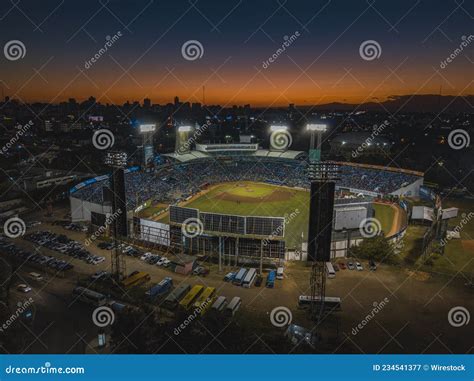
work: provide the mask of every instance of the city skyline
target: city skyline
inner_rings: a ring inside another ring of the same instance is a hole
[[[41,5],[25,1],[18,5],[5,4],[1,7],[4,55],[7,42],[20,41],[24,47],[24,57],[12,60],[1,57],[2,75],[0,84],[4,94],[24,102],[58,103],[73,97],[80,101],[92,95],[101,103],[117,104],[147,98],[158,104],[166,104],[176,95],[184,102],[229,106],[249,104],[253,106],[314,105],[336,102],[348,103],[381,102],[392,96],[419,94],[465,95],[474,94],[472,82],[466,81],[470,72],[473,36],[468,32],[471,10],[468,5],[447,2],[442,4],[400,2],[394,5],[361,1],[352,3],[330,2],[291,4],[266,1],[256,4],[241,1],[216,5],[209,2],[176,2],[171,6],[164,6],[151,1],[129,4],[121,2],[87,3],[91,7],[45,1]],[[191,47],[197,48],[197,56],[185,56],[184,45],[195,40]],[[363,50],[364,43],[374,50]]]

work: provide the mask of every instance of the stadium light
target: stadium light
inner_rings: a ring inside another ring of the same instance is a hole
[[[179,127],[178,128],[178,132],[182,133],[183,132],[190,132],[192,131],[192,127],[190,126],[181,126]]]
[[[272,125],[271,124],[270,129],[272,132],[277,131],[287,130],[288,128],[287,126],[281,125]]]
[[[156,128],[156,125],[154,124],[141,124],[139,127],[139,129],[141,133],[154,132]]]
[[[307,124],[306,127],[307,130],[313,132],[326,132],[327,130],[327,125],[325,124]]]

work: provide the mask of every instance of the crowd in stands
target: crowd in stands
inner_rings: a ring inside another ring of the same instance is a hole
[[[278,160],[270,158],[257,158],[234,157],[227,160],[205,159],[194,160],[190,162],[164,166],[151,173],[141,172],[133,172],[126,174],[127,209],[132,209],[149,200],[173,203],[185,198],[199,191],[203,185],[223,182],[246,181],[258,181],[294,187],[309,188],[308,171],[308,165],[305,161],[289,160]],[[359,190],[367,190],[383,194],[391,193],[403,186],[413,183],[419,177],[409,174],[343,165],[336,185]],[[73,196],[90,202],[103,203],[103,187],[108,186],[107,181],[102,181],[83,188],[73,194]]]

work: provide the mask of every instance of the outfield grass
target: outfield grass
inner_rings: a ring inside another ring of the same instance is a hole
[[[301,190],[263,183],[245,182],[237,183],[224,183],[215,186],[205,193],[197,196],[189,202],[181,203],[180,206],[199,209],[204,212],[249,216],[276,217],[287,217],[287,223],[285,227],[285,238],[287,249],[301,248],[301,242],[306,241],[307,237],[309,214],[309,191]],[[394,210],[388,205],[374,205],[376,212],[376,218],[380,220],[384,232],[390,231],[394,216]],[[169,217],[166,213],[158,220],[161,222],[169,223]]]
[[[282,217],[289,216],[293,213],[294,218],[289,221],[286,226],[285,237],[287,247],[292,248],[299,247],[301,243],[301,233],[303,233],[303,239],[306,239],[309,214],[309,192],[302,190],[297,190],[274,185],[259,183],[250,183],[246,182],[244,187],[231,183],[220,184],[205,194],[193,200],[184,206],[194,208],[204,211],[214,213],[243,215],[248,216],[261,216]],[[285,200],[281,192],[286,191]],[[228,199],[222,199],[224,192]],[[275,194],[276,191],[281,194]],[[240,197],[242,201],[237,200]]]
[[[375,218],[380,222],[382,230],[387,235],[390,231],[394,222],[395,212],[393,208],[389,205],[379,204],[374,203],[373,206],[375,213]]]

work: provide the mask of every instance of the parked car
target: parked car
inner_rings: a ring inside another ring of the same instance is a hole
[[[346,264],[343,262],[338,262],[338,265],[341,270],[343,270],[347,269]]]
[[[28,292],[32,291],[32,288],[25,284],[20,284],[17,286],[17,290],[24,293],[28,293]]]
[[[260,287],[263,280],[263,277],[260,275],[258,275],[256,279],[254,284],[256,287]]]
[[[362,271],[363,269],[362,265],[358,262],[356,262],[356,267],[358,271]]]
[[[354,270],[355,268],[354,264],[352,262],[348,262],[347,266],[349,270]]]
[[[41,274],[34,272],[30,272],[29,274],[31,278],[36,280],[39,281],[43,280],[43,278]]]
[[[103,277],[107,275],[107,272],[105,271],[99,271],[95,273],[91,276],[92,281],[93,280],[98,280]]]

